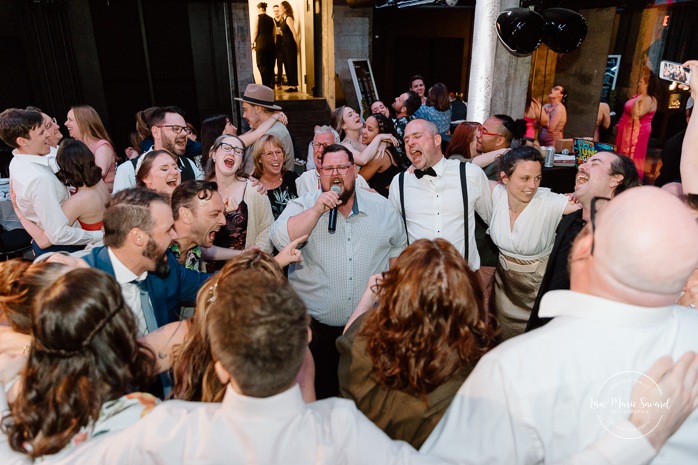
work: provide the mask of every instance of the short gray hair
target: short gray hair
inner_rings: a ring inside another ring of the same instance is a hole
[[[314,136],[314,140],[317,135],[322,134],[328,133],[333,135],[334,139],[334,144],[340,144],[340,137],[336,130],[332,128],[333,127],[326,125],[324,125],[319,127],[315,131]]]

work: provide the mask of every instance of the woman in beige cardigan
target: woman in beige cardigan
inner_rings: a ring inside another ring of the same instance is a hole
[[[219,191],[225,201],[225,210],[226,224],[215,234],[214,245],[237,250],[242,250],[255,246],[266,252],[271,253],[272,247],[269,237],[269,229],[273,222],[273,216],[270,204],[267,196],[259,193],[249,182],[242,170],[242,164],[245,151],[245,144],[236,136],[224,135],[217,138],[211,149],[206,169],[206,179],[217,182]],[[214,265],[214,269],[221,267]]]

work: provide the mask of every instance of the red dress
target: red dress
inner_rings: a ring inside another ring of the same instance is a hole
[[[624,107],[624,112],[617,126],[617,132],[616,143],[619,153],[629,156],[635,163],[638,173],[640,181],[642,181],[644,171],[647,148],[652,128],[651,122],[655,112],[649,112],[642,116],[638,122],[634,121],[632,117],[632,109],[633,105],[640,94],[634,95],[634,97],[627,101]]]

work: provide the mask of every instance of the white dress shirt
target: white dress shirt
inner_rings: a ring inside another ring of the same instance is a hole
[[[443,461],[422,455],[405,442],[393,441],[358,410],[352,401],[333,398],[305,404],[297,385],[284,392],[268,398],[256,398],[239,395],[229,387],[221,404],[178,401],[165,401],[131,427],[120,432],[91,440],[76,449],[63,460],[52,463],[120,465],[231,464],[279,465],[390,464],[434,464],[449,465]]]
[[[591,445],[602,437],[614,420],[619,425],[630,413],[609,408],[594,408],[594,399],[598,399],[602,389],[612,387],[620,400],[629,401],[634,382],[659,357],[669,354],[676,360],[688,350],[698,351],[698,312],[678,306],[654,308],[633,306],[570,291],[549,291],[543,298],[540,310],[541,317],[557,317],[544,327],[509,340],[485,355],[460,389],[446,413],[422,448],[423,452],[449,458],[466,456],[476,463],[499,464],[533,464],[554,462]],[[694,412],[660,450],[653,464],[695,464],[698,454],[698,412]],[[653,454],[641,433],[639,439],[621,439],[630,446],[623,457],[631,463],[646,463],[647,454]],[[633,382],[616,382],[627,374]]]
[[[107,250],[114,272],[114,276],[121,288],[122,295],[126,304],[128,305],[136,318],[138,323],[138,337],[142,336],[148,333],[147,325],[140,298],[140,290],[138,286],[134,281],[144,281],[149,273],[147,271],[139,276],[130,271],[116,256],[109,247]]]
[[[299,197],[309,192],[314,192],[321,189],[318,170],[316,169],[310,169],[299,176],[295,181],[296,185],[297,194]],[[355,188],[361,188],[370,189],[369,185],[363,177],[359,174],[356,179],[355,184]]]
[[[443,238],[451,242],[463,256],[465,252],[464,216],[463,199],[460,177],[460,161],[442,158],[433,168],[437,177],[425,176],[418,180],[414,174],[404,173],[404,197],[407,228],[410,243],[422,238],[430,239]],[[480,260],[475,239],[475,210],[488,224],[491,216],[492,204],[488,180],[481,168],[469,162],[466,169],[468,200],[468,223],[469,253],[468,260],[471,270],[477,270],[480,266]],[[389,190],[389,200],[401,214],[402,210],[400,199],[399,175],[395,175]]]
[[[81,228],[70,225],[61,207],[62,203],[70,197],[67,187],[61,183],[55,175],[51,167],[49,158],[45,156],[20,154],[14,149],[13,157],[9,167],[12,186],[16,196],[18,207],[22,215],[35,223],[44,230],[50,242],[54,245],[81,245],[99,242],[103,236],[103,231],[87,231]]]
[[[121,465],[236,464],[270,465],[395,464],[485,465],[470,459],[469,454],[453,462],[417,452],[407,443],[390,439],[358,410],[352,401],[333,397],[304,405],[298,385],[282,393],[268,398],[254,398],[242,396],[228,387],[222,403],[204,403],[169,400],[161,404],[130,427],[98,436],[65,452],[40,458],[41,463],[57,465]],[[644,446],[607,434],[591,447],[571,457],[551,465],[645,465],[655,452],[645,440]],[[30,465],[34,462],[26,456],[10,449],[6,435],[0,431],[0,462],[4,465]],[[0,413],[9,410],[4,393],[0,390]]]
[[[364,291],[370,276],[388,270],[389,259],[397,257],[406,246],[406,235],[399,215],[385,198],[378,194],[356,188],[354,209],[347,219],[341,214],[337,214],[336,231],[333,235],[328,232],[329,211],[321,216],[302,249],[303,261],[289,265],[289,282],[304,301],[311,316],[323,324],[334,326],[344,326],[353,312]],[[320,189],[289,201],[285,209],[270,229],[270,236],[278,251],[291,241],[288,232],[288,219],[313,207],[321,193]]]

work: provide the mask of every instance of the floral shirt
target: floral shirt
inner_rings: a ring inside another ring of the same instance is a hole
[[[177,243],[173,243],[170,249],[174,254],[178,260],[185,268],[190,270],[201,271],[200,267],[201,265],[201,251],[198,245],[186,252],[186,257],[183,263],[180,259],[181,252],[180,251]]]

